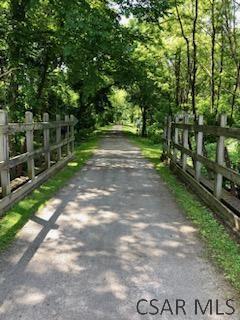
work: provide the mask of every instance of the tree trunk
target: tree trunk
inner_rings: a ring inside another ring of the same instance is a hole
[[[220,98],[222,85],[222,75],[223,71],[224,55],[224,38],[223,29],[221,32],[221,49],[220,60],[219,79],[217,89],[217,101],[215,110],[215,114],[219,113],[218,112]]]
[[[17,100],[19,93],[19,82],[18,75],[21,71],[19,66],[21,61],[21,52],[24,48],[21,42],[21,38],[23,30],[23,23],[26,18],[26,14],[27,6],[30,0],[24,0],[20,1],[16,0],[10,0],[10,22],[12,29],[9,35],[9,54],[10,68],[15,70],[11,75],[8,93],[10,111],[16,107]]]
[[[211,7],[211,15],[212,29],[211,44],[212,42],[211,49],[211,113],[213,113],[215,108],[215,48],[216,36],[215,17],[215,0],[212,0]]]
[[[236,100],[237,90],[239,86],[240,74],[240,64],[238,64],[236,75],[236,79],[233,93],[232,97],[231,108],[231,113],[230,122],[232,125],[233,120],[233,116],[235,103]]]
[[[180,95],[180,83],[181,65],[181,47],[179,50],[178,48],[176,53],[175,68],[176,89],[175,96],[176,105],[177,107],[180,106],[181,102]]]
[[[40,81],[38,86],[37,93],[37,101],[40,103],[42,96],[43,91],[47,76],[47,74],[49,63],[49,58],[48,53],[47,51],[44,60],[44,62],[42,66]],[[42,109],[41,111],[43,111]]]
[[[192,81],[191,85],[192,89],[192,110],[194,117],[195,121],[197,119],[196,104],[196,83],[197,65],[197,52],[196,35],[196,31],[198,16],[198,0],[195,0],[195,15],[193,23],[192,39],[193,45],[193,64]]]
[[[186,90],[185,103],[188,103],[189,94],[192,80],[191,73],[191,61],[190,46],[190,42],[188,38],[185,33],[183,26],[182,20],[180,15],[177,3],[177,1],[175,0],[175,5],[177,16],[178,21],[180,26],[182,36],[184,39],[186,43],[187,51],[187,85]]]

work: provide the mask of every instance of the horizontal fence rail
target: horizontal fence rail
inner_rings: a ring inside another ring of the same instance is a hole
[[[226,115],[221,115],[219,126],[204,125],[204,121],[203,116],[199,116],[197,124],[190,124],[188,115],[185,115],[181,120],[178,116],[173,119],[169,117],[166,119],[163,137],[164,143],[164,150],[170,160],[170,167],[186,182],[190,185],[207,204],[218,215],[220,219],[240,236],[240,200],[224,189],[223,180],[225,179],[235,185],[240,186],[240,173],[226,166],[224,153],[225,151],[225,138],[231,138],[240,140],[240,128],[227,128],[227,119]],[[209,135],[215,138],[216,144],[215,161],[204,155],[204,137]],[[202,174],[202,167],[204,167],[215,175],[211,180]],[[194,149],[191,144],[191,138],[194,138]],[[188,163],[191,162],[192,166]]]
[[[76,118],[72,115],[70,117],[66,115],[63,121],[59,115],[56,115],[56,119],[50,122],[48,113],[44,113],[41,122],[34,122],[32,112],[25,112],[25,123],[12,123],[8,122],[8,115],[6,111],[0,109],[0,174],[1,188],[0,211],[0,216],[11,206],[17,201],[21,199],[65,165],[73,157],[74,149],[74,127],[77,122]],[[16,134],[20,134],[24,136],[24,142],[25,150],[21,153],[10,157],[10,137],[18,135]],[[15,179],[11,180],[11,170],[26,162],[27,172],[22,184],[13,187]],[[43,159],[44,167],[39,174],[36,169],[35,162],[36,157],[40,157]],[[34,141],[35,132],[39,132],[42,139],[41,146],[35,149]],[[65,147],[65,153],[62,152]]]

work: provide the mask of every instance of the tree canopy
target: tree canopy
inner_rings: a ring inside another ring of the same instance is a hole
[[[147,130],[161,126],[165,115],[183,111],[193,112],[195,120],[200,113],[205,114],[210,121],[214,121],[218,113],[225,112],[229,115],[232,124],[239,124],[239,84],[240,78],[239,11],[240,3],[234,0],[188,0],[184,1],[146,0],[119,0],[113,1],[97,0],[4,0],[0,4],[0,102],[1,108],[7,109],[13,121],[23,117],[26,110],[31,110],[38,116],[47,111],[51,114],[70,112],[79,119],[79,128],[88,128],[118,119],[120,114],[127,113],[124,103],[132,119],[142,117],[142,135],[146,134]],[[116,97],[124,97],[125,103],[121,102],[117,107]]]

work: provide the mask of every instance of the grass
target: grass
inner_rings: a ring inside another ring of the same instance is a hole
[[[162,149],[160,144],[155,144],[148,139],[139,137],[133,127],[125,126],[124,131],[128,136],[142,151],[143,155],[147,158],[154,164],[157,171],[166,183],[186,215],[193,223],[198,230],[201,237],[205,241],[208,255],[212,258],[213,262],[222,270],[225,276],[240,294],[240,247],[231,237],[222,224],[221,224],[214,218],[213,213],[209,210],[198,200],[196,196],[189,192],[185,186],[172,174],[170,170],[165,164],[159,161]]]
[[[54,196],[58,190],[62,188],[67,182],[86,162],[91,156],[98,143],[101,134],[108,130],[110,128],[104,127],[93,132],[92,135],[76,147],[75,154],[75,158],[67,164],[67,166],[53,177],[36,189],[28,196],[13,206],[0,220],[0,250],[5,249],[12,241],[15,237],[17,233],[26,223],[33,214],[44,206],[48,200]]]

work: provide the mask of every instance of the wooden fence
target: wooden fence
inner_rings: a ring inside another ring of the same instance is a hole
[[[221,115],[219,126],[214,126],[204,125],[204,121],[203,116],[199,116],[197,124],[189,123],[189,115],[182,117],[175,117],[175,119],[167,118],[163,136],[164,141],[165,151],[170,161],[170,167],[176,173],[188,184],[189,184],[208,206],[213,209],[220,219],[239,235],[240,233],[240,200],[229,192],[223,187],[223,179],[229,181],[235,185],[240,187],[240,174],[225,165],[225,159],[224,155],[225,149],[225,138],[232,138],[240,140],[240,128],[227,128],[227,119],[226,115]],[[205,136],[210,136],[217,140],[216,148],[215,161],[204,155],[204,145],[203,141]],[[213,173],[214,178],[210,180],[206,174],[202,175],[203,167]],[[191,139],[194,140],[192,144]]]
[[[1,188],[0,211],[0,216],[13,204],[27,195],[31,191],[39,185],[67,163],[73,157],[74,147],[74,127],[77,122],[74,116],[65,116],[63,121],[58,114],[55,121],[49,121],[49,116],[47,112],[43,114],[42,122],[34,122],[32,112],[25,112],[25,123],[8,123],[8,115],[6,111],[0,109],[0,166]],[[22,164],[27,163],[27,178],[24,184],[14,189],[10,173],[13,168]],[[10,147],[9,138],[18,134],[23,134],[25,137],[25,152],[12,157],[10,155]],[[35,157],[43,157],[45,163],[44,168],[39,174],[36,170],[35,163]],[[35,148],[34,139],[34,135],[36,131],[41,133],[43,137],[41,147]],[[54,143],[50,143],[50,132],[54,131]],[[54,159],[51,159],[54,151],[55,155]],[[65,154],[62,153],[63,148],[65,148]]]

